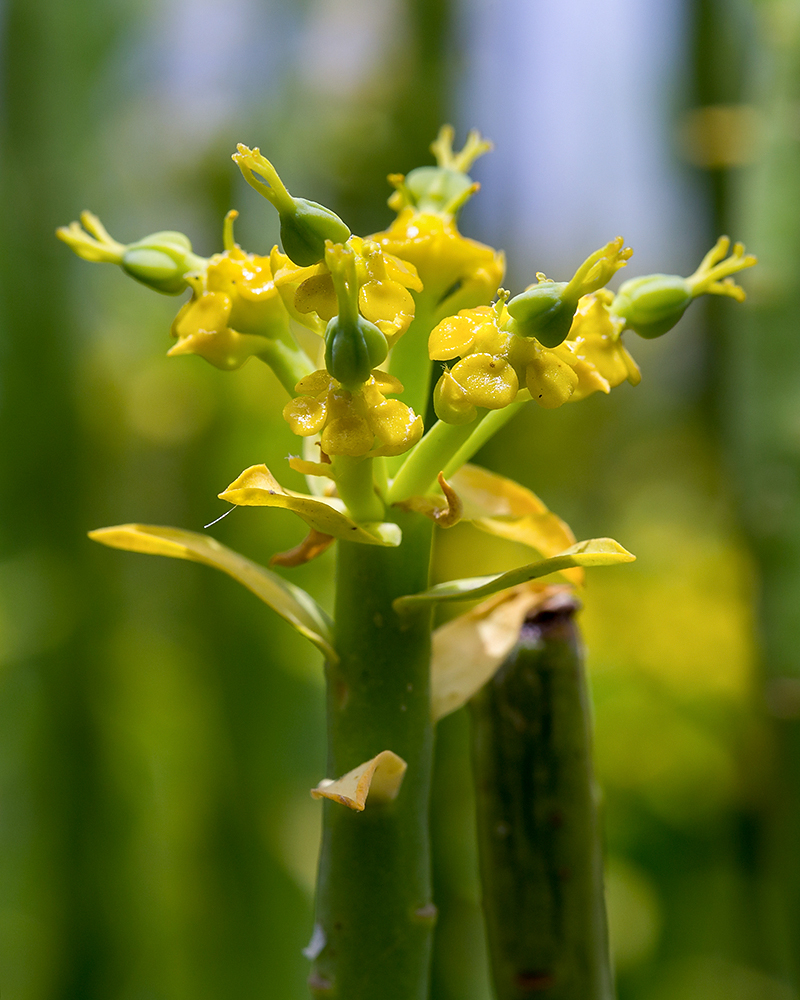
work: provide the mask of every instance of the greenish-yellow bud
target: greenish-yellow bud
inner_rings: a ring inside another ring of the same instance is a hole
[[[325,340],[326,344],[325,361],[326,367],[331,376],[349,389],[357,388],[369,379],[371,371],[385,360],[388,352],[387,340],[379,328],[359,315],[354,319],[340,315],[332,318],[328,323]]]
[[[680,320],[693,297],[691,288],[687,280],[680,276],[656,274],[633,279],[622,284],[610,310],[625,320],[626,327],[647,339],[657,338],[671,329]]]
[[[318,203],[301,198],[292,198],[293,210],[285,210],[280,205],[280,235],[284,251],[293,263],[299,266],[309,266],[320,262],[324,257],[326,239],[336,243],[344,243],[351,235],[349,228],[338,215]]]
[[[124,271],[138,281],[162,293],[172,295],[180,294],[187,286],[185,275],[190,271],[200,269],[205,266],[205,261],[193,254],[190,241],[184,234],[172,231],[163,231],[155,233],[125,247],[121,257],[120,264]]]
[[[411,171],[404,179],[404,183],[418,211],[437,213],[447,210],[449,206],[460,203],[468,197],[473,188],[473,182],[468,175],[455,169],[430,166],[422,166]]]
[[[561,344],[568,335],[577,306],[577,298],[567,293],[570,284],[564,282],[542,281],[508,301],[507,306],[508,312],[513,321],[509,328],[514,334],[527,338],[535,338],[545,347],[554,348]]]

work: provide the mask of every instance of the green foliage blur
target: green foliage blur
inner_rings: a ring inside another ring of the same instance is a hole
[[[80,263],[52,234],[88,207],[124,242],[161,228],[186,231],[201,255],[220,249],[222,215],[238,207],[237,240],[264,253],[277,238],[277,216],[241,180],[229,157],[237,141],[260,145],[278,165],[290,189],[331,206],[357,233],[370,233],[388,222],[386,174],[429,162],[428,143],[453,112],[461,6],[453,0],[405,0],[389,6],[404,28],[360,75],[344,64],[339,80],[314,73],[319,51],[308,45],[302,65],[287,62],[288,43],[314,20],[323,42],[335,12],[365,6],[353,2],[231,5],[253,22],[245,37],[228,38],[224,21],[195,39],[191,21],[226,5],[95,0],[65,4],[8,0],[2,10],[2,152],[4,249],[0,263],[0,991],[4,1000],[194,1000],[303,997],[320,814],[307,792],[324,774],[322,679],[318,654],[233,581],[201,567],[101,549],[85,539],[90,528],[134,520],[198,530],[227,509],[215,496],[249,464],[277,466],[297,445],[281,416],[281,387],[258,361],[225,375],[193,358],[164,359],[177,300],[154,295],[114,269]],[[799,270],[796,112],[800,13],[798,2],[697,0],[686,5],[687,80],[675,127],[709,215],[708,244],[725,227],[767,261],[753,304],[786,330],[780,356],[785,447],[765,471],[753,461],[775,436],[758,400],[772,385],[760,372],[752,317],[736,320],[730,302],[702,312],[662,342],[629,344],[644,369],[643,385],[555,411],[529,409],[479,459],[537,491],[583,537],[611,534],[639,556],[636,564],[592,576],[582,616],[596,707],[596,763],[606,825],[610,914],[620,1000],[793,1000],[800,938],[798,831],[800,676],[793,595],[800,587],[800,543],[781,550],[781,537],[798,535],[800,352],[792,290]],[[240,508],[211,530],[221,541],[263,563],[300,539],[289,513]],[[458,574],[504,567],[519,554],[461,526],[441,538],[438,567]],[[332,553],[291,576],[330,607]],[[248,64],[237,88],[213,69],[215,47],[237,44]],[[455,855],[470,850],[472,833],[467,809],[448,829]],[[170,73],[196,42],[199,69],[178,87]],[[766,687],[760,649],[790,650]],[[762,530],[772,497],[785,529],[777,539]],[[751,116],[767,136],[754,153],[744,132]],[[757,601],[764,588],[783,611],[765,616]],[[765,500],[757,488],[769,474],[778,480]],[[179,54],[168,50],[182,31],[190,36]]]

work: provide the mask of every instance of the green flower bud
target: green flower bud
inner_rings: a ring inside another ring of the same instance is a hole
[[[421,212],[452,214],[454,206],[460,207],[474,192],[475,186],[467,174],[450,168],[425,166],[412,170],[402,181],[406,200]]]
[[[126,246],[110,237],[98,218],[91,213],[85,211],[81,216],[81,223],[74,222],[57,230],[57,236],[69,245],[77,255],[87,260],[114,263],[135,279],[159,292],[172,295],[180,294],[187,286],[186,273],[205,269],[207,261],[193,253],[190,241],[184,234],[173,231],[160,231]]]
[[[534,337],[544,346],[550,348],[557,347],[567,337],[577,306],[577,299],[570,295],[565,294],[569,286],[567,282],[556,282],[544,280],[508,301],[507,308],[514,322],[512,331],[517,335],[528,338]]]
[[[545,347],[554,348],[563,342],[568,335],[580,298],[604,286],[620,267],[625,266],[632,253],[631,248],[623,248],[623,237],[619,237],[586,258],[569,283],[549,281],[542,273],[537,273],[538,284],[529,286],[524,292],[508,301],[507,308],[512,321],[508,328],[511,333],[527,338],[535,338]]]
[[[452,147],[454,132],[452,126],[446,125],[441,128],[436,140],[430,145],[437,161],[437,166],[425,166],[414,169],[408,175],[394,174],[389,176],[389,180],[397,189],[389,199],[389,205],[398,212],[409,205],[421,213],[437,214],[454,217],[458,211],[479,188],[478,184],[473,182],[467,173],[474,161],[492,148],[492,144],[482,138],[476,130],[471,131],[462,150],[456,154]]]
[[[184,234],[172,231],[161,231],[125,247],[120,263],[124,271],[135,279],[152,288],[165,294],[174,295],[180,294],[186,287],[185,273],[204,267],[205,262],[192,253],[191,243]]]
[[[331,376],[347,388],[353,389],[358,387],[369,379],[371,371],[384,361],[388,352],[388,346],[386,338],[374,324],[359,316],[353,321],[350,317],[336,316],[330,320],[327,327],[325,340],[326,344],[325,361],[326,367]]]
[[[625,320],[625,325],[647,340],[661,336],[678,322],[693,299],[703,294],[724,295],[743,302],[745,291],[733,281],[731,275],[756,263],[754,255],[746,255],[744,245],[736,242],[729,258],[730,239],[723,235],[706,255],[696,271],[687,278],[678,276],[657,274],[634,279],[622,285],[611,307],[612,312]]]
[[[309,266],[317,263],[323,260],[326,240],[336,243],[344,243],[351,235],[349,228],[334,212],[315,202],[300,198],[292,198],[293,211],[280,211],[280,236],[284,251],[293,263],[299,266]]]
[[[629,280],[621,286],[612,306],[612,311],[625,320],[626,327],[633,330],[645,339],[653,339],[663,335],[680,320],[693,297],[686,280],[679,276],[657,274]]]
[[[343,244],[351,235],[349,228],[334,212],[315,202],[291,196],[271,163],[260,152],[259,148],[251,149],[243,144],[238,144],[237,151],[232,157],[239,167],[248,183],[274,205],[279,214],[281,239],[285,253],[297,266],[309,266],[320,262],[324,258],[326,241]],[[263,178],[267,183],[257,179],[256,174]]]

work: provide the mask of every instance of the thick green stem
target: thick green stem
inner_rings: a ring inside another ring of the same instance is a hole
[[[543,603],[523,626],[518,644],[490,683],[471,701],[479,844],[484,905],[493,976],[498,1000],[609,1000],[614,994],[608,952],[600,837],[591,764],[589,710],[579,635],[573,617],[578,602],[558,592]]]
[[[397,596],[427,587],[433,524],[423,517],[398,511],[396,517],[403,530],[403,544],[395,549],[338,542],[335,645],[341,662],[326,667],[329,746],[328,775],[336,778],[388,748],[401,756],[409,765],[397,799],[389,804],[368,802],[363,814],[331,802],[326,801],[316,909],[315,958],[309,982],[315,997],[342,1000],[423,1000],[427,997],[431,940],[436,913],[431,900],[428,820],[432,743],[430,707],[430,615],[422,614],[400,619],[391,608]]]
[[[259,353],[259,357],[272,369],[278,379],[292,398],[296,395],[295,386],[300,380],[313,372],[314,367],[305,352],[300,349],[287,330],[285,337],[265,339],[264,346]]]

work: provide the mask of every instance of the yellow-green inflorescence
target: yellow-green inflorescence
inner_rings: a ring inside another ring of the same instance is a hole
[[[282,245],[264,256],[243,251],[233,240],[234,210],[225,219],[222,250],[207,259],[196,255],[184,234],[165,230],[127,245],[114,240],[89,212],[57,234],[83,259],[115,263],[138,281],[165,294],[192,293],[172,323],[172,355],[197,354],[222,370],[236,370],[253,355],[271,366],[290,395],[283,414],[294,434],[319,442],[319,461],[303,467],[336,482],[352,514],[379,518],[383,508],[373,493],[405,501],[368,460],[385,457],[389,462],[419,446],[430,468],[448,469],[472,432],[467,425],[529,398],[552,409],[642,377],[621,336],[628,329],[648,338],[662,335],[678,321],[694,297],[706,293],[745,297],[731,276],[756,261],[737,243],[728,257],[729,241],[722,237],[691,277],[653,275],[624,282],[616,295],[604,287],[633,255],[620,236],[588,257],[569,281],[554,281],[543,275],[515,297],[499,287],[505,272],[504,254],[460,234],[457,223],[458,210],[479,188],[467,174],[474,160],[492,147],[473,130],[461,152],[453,149],[453,130],[446,125],[431,147],[438,163],[388,178],[395,189],[388,202],[397,215],[388,228],[365,239],[354,235],[339,217],[322,205],[290,195],[271,162],[257,150],[240,145],[233,157],[248,182],[275,206],[280,216]],[[423,440],[423,413],[430,395],[431,361],[443,363],[432,393],[435,412],[442,424],[465,428],[454,435],[434,426],[429,443]],[[364,463],[357,477],[369,496],[359,498],[344,484],[353,482],[353,461]],[[404,464],[407,482],[429,481],[413,474],[414,452]]]

